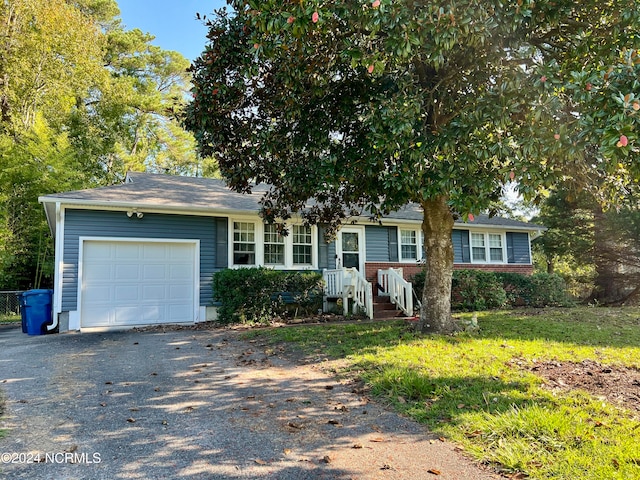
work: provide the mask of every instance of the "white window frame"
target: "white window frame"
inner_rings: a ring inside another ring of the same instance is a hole
[[[478,264],[507,264],[506,232],[484,231],[469,231],[469,246],[471,263]],[[483,235],[484,240],[485,260],[474,258],[474,254],[473,235]],[[499,237],[501,242],[502,258],[501,260],[491,260],[491,249],[496,247],[490,247],[490,234]]]
[[[314,232],[312,226],[307,227],[309,229],[310,243],[302,243],[294,241],[294,233],[295,227],[305,227],[303,224],[295,224],[290,226],[290,232],[289,236],[291,240],[291,263],[294,267],[299,268],[311,268],[314,264]],[[293,252],[295,246],[310,246],[310,263],[295,263]],[[287,249],[286,244],[286,236],[285,238],[285,258],[286,256]]]
[[[423,232],[421,228],[397,226],[398,246],[398,256],[399,262],[413,262],[411,263],[419,262],[424,260],[424,236]],[[416,254],[417,258],[406,258],[402,256],[402,231],[412,231],[415,233],[416,243]]]
[[[263,242],[263,248],[264,262],[265,266],[274,267],[283,267],[286,263],[286,253],[287,248],[286,243],[286,237],[279,235],[277,231],[275,233],[279,241],[277,242],[267,242],[266,239],[268,225],[263,225],[263,234],[262,238]],[[281,263],[267,263],[266,259],[267,257],[267,245],[282,245],[283,254]]]
[[[229,268],[248,268],[262,266],[279,270],[318,270],[318,232],[316,226],[311,226],[311,264],[293,264],[293,223],[288,225],[289,234],[284,237],[285,253],[284,264],[267,264],[264,262],[265,256],[265,244],[264,240],[265,230],[265,225],[261,220],[254,217],[243,217],[239,216],[228,219],[228,248]],[[255,238],[255,264],[234,264],[234,222],[251,223],[254,225]],[[302,225],[302,223],[295,223],[295,225]]]

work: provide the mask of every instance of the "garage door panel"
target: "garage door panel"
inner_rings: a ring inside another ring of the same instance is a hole
[[[166,287],[163,285],[146,285],[142,287],[142,291],[141,300],[144,302],[152,301],[153,302],[161,302],[166,299]]]
[[[150,265],[143,265],[143,271],[142,276],[144,281],[150,281],[158,279],[166,279],[166,273],[167,267],[163,264],[152,264]]]
[[[141,246],[138,244],[128,244],[123,242],[114,246],[115,250],[115,260],[136,260],[140,258],[140,252]]]
[[[193,278],[193,268],[189,265],[172,265],[168,267],[169,272],[169,276],[170,280],[176,281],[183,280],[188,280]]]
[[[183,322],[193,322],[195,318],[197,293],[195,243],[110,241],[85,240],[83,244],[81,323],[81,327],[101,327]]]
[[[86,289],[83,293],[84,298],[89,304],[104,303],[108,304],[111,300],[111,290],[109,286],[105,285],[96,285],[89,289]]]
[[[188,285],[171,285],[168,290],[168,298],[173,301],[173,300],[177,300],[186,298],[189,294],[191,290]]]
[[[136,281],[140,280],[140,267],[136,264],[131,265],[115,265],[113,277],[109,280],[122,281]]]
[[[165,246],[161,244],[155,245],[145,245],[143,249],[143,258],[146,260],[150,260],[165,261],[168,259],[166,250]]]
[[[126,301],[136,302],[139,296],[138,291],[138,284],[126,284],[124,285],[118,285],[115,287],[113,289],[114,296],[113,301],[120,303]]]

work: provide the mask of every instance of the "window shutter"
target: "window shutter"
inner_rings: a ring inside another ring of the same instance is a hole
[[[389,261],[392,262],[399,262],[398,243],[398,232],[397,227],[388,227]]]
[[[228,245],[228,220],[225,216],[224,218],[216,218],[216,268],[222,269],[227,268],[229,264],[228,253],[229,252]]]
[[[506,236],[507,258],[507,262],[511,264],[516,262],[515,261],[514,246],[514,242],[513,233],[507,231]]]
[[[470,253],[469,230],[459,230],[460,232],[462,247],[462,263],[470,263],[471,261]]]
[[[318,242],[317,240],[318,248],[318,265],[319,269],[329,269],[329,245],[326,241],[325,237],[326,229],[324,226],[319,225],[317,230],[318,232]]]

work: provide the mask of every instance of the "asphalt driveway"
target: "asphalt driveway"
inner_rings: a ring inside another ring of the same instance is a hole
[[[225,330],[182,330],[30,336],[22,334],[19,327],[0,325],[0,395],[5,396],[5,413],[0,419],[0,428],[6,431],[0,442],[0,479],[234,479],[238,478],[269,479],[486,479],[497,477],[471,463],[449,444],[432,436],[420,426],[370,401],[350,384],[328,376],[318,365],[296,365],[287,360],[281,350],[239,340],[236,332]]]

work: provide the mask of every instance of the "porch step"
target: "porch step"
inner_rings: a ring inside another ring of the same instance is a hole
[[[385,296],[375,296],[373,304],[374,316],[375,319],[386,319],[403,318],[404,316],[403,312],[396,309],[395,305],[391,303],[390,298]]]

